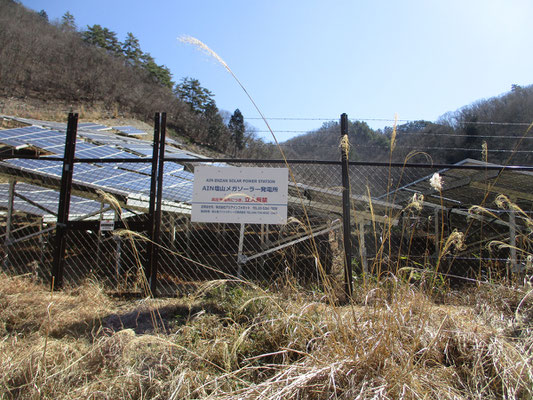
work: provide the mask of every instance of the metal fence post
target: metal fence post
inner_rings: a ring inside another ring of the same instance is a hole
[[[156,297],[157,293],[157,278],[159,258],[160,232],[162,213],[162,197],[164,166],[165,147],[166,129],[166,114],[164,111],[161,115],[159,150],[159,157],[157,177],[157,189],[155,209],[154,234],[152,239],[154,243],[152,253],[153,255],[150,279],[150,289],[153,297]]]
[[[56,228],[56,234],[54,252],[54,260],[52,270],[52,288],[61,288],[63,285],[63,280],[65,261],[65,257],[66,241],[72,183],[76,140],[78,119],[78,114],[69,113],[68,118],[63,164]]]
[[[147,265],[145,269],[145,275],[146,279],[151,280],[154,260],[154,251],[155,247],[154,244],[155,210],[157,186],[157,174],[159,158],[160,126],[161,119],[160,118],[160,113],[156,113],[154,117],[154,131],[153,146],[152,159],[151,180],[149,204],[149,228],[148,237],[151,239],[147,246]],[[151,288],[151,281],[150,286]]]
[[[343,226],[344,252],[345,293],[347,298],[351,298],[353,293],[352,278],[352,264],[351,266],[352,256],[351,229],[350,216],[350,184],[349,177],[348,152],[347,147],[341,145],[341,160],[342,182],[343,189],[342,196]],[[348,117],[346,113],[341,114],[341,140],[343,139],[347,140],[348,130]]]

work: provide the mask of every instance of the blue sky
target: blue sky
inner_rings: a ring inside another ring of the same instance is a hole
[[[22,0],[22,4],[37,11],[44,9],[51,20],[58,19],[67,11],[74,15],[79,29],[97,23],[115,31],[121,41],[129,31],[139,38],[142,49],[152,54],[158,63],[169,67],[175,81],[190,75],[214,93],[218,108],[232,112],[238,107],[260,132],[266,129],[249,100],[230,74],[215,61],[196,49],[177,40],[180,35],[190,35],[202,41],[222,57],[244,85],[267,118],[310,118],[318,120],[270,120],[280,142],[295,134],[280,131],[305,131],[320,128],[323,119],[337,119],[344,111],[352,119],[365,119],[375,128],[391,125],[396,112],[400,120],[436,120],[439,116],[480,99],[496,96],[510,90],[512,84],[532,85],[533,2],[529,0],[380,0],[291,0],[220,0],[110,1]],[[269,141],[269,134],[259,133]]]

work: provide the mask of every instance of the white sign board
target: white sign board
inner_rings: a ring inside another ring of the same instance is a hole
[[[101,220],[100,223],[100,230],[101,232],[108,231],[114,231],[115,221],[113,220]]]
[[[287,219],[288,173],[288,168],[227,167],[195,166],[191,222],[243,223],[270,224],[285,224]]]

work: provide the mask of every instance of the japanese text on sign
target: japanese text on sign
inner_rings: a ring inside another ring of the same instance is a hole
[[[284,168],[221,167],[197,166],[195,172],[191,222],[255,223],[268,224],[282,224],[286,222],[287,214],[288,170]]]

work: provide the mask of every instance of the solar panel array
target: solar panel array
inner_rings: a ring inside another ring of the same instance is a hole
[[[150,192],[152,163],[147,161],[146,163],[133,162],[109,163],[77,163],[74,168],[73,183],[95,186],[108,191],[120,191],[137,198],[141,195],[146,199]],[[108,128],[99,124],[83,123],[78,126],[78,136],[75,155],[76,159],[146,159],[152,156],[153,148],[151,142],[101,131]],[[37,126],[0,130],[0,143],[16,149],[29,148],[41,154],[44,152],[52,156],[64,156],[65,132],[57,130]],[[164,167],[163,201],[189,204],[192,199],[193,174],[184,170],[184,166],[175,162],[165,162]],[[26,171],[37,172],[57,179],[62,173],[62,162],[42,159],[10,159],[2,163],[18,167],[22,173]],[[56,208],[59,195],[57,191],[19,183],[16,187],[24,189],[24,196],[32,199],[40,205],[42,201],[36,198],[43,195],[44,202]],[[43,210],[29,203],[22,205],[20,197],[15,203],[16,210],[42,216]],[[180,158],[194,159],[200,157],[191,153],[168,146],[164,155]],[[78,201],[84,211],[89,213],[100,207],[100,202],[84,199]],[[7,207],[7,198],[0,198],[0,207]],[[8,192],[3,186],[2,196],[6,197]],[[78,213],[75,206],[71,211],[72,216]]]
[[[55,221],[57,215],[57,211],[59,200],[59,193],[54,190],[20,182],[15,185],[14,210],[23,213],[43,217],[51,221]],[[99,218],[102,207],[101,203],[96,201],[77,196],[71,196],[70,209],[70,219],[77,219],[87,215],[91,215],[93,219]],[[9,183],[0,183],[0,208],[7,209],[9,200]],[[108,209],[102,213],[103,219],[114,219],[114,212]]]
[[[106,144],[113,145],[136,152],[140,155],[147,156],[152,156],[152,142],[135,138],[122,136],[111,132],[112,128],[104,125],[91,122],[78,123],[78,136],[88,141],[100,144]],[[6,117],[19,122],[25,123],[32,126],[20,129],[36,128],[39,129],[52,130],[58,133],[63,133],[63,139],[67,126],[65,123],[15,117]],[[172,145],[166,147],[165,156],[191,159],[202,158],[202,156],[171,146],[180,146],[183,144],[172,138],[166,138],[167,145]]]

